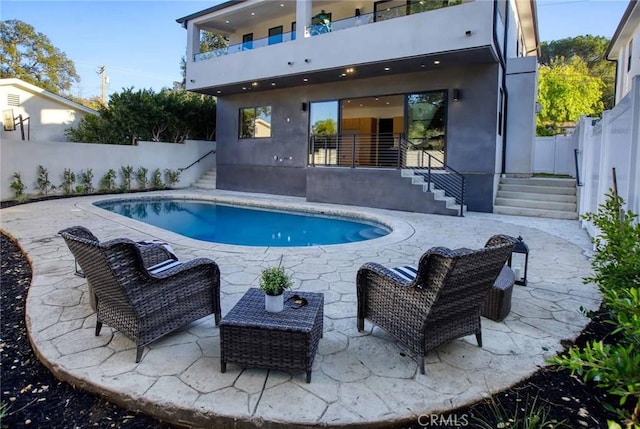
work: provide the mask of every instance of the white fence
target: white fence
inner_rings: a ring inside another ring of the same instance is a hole
[[[39,164],[45,168],[52,184],[59,186],[63,180],[63,171],[68,168],[78,176],[82,170],[87,171],[91,168],[93,175],[93,185],[97,190],[101,179],[111,168],[117,172],[116,184],[120,184],[120,169],[124,166],[133,166],[134,172],[140,167],[147,168],[149,181],[154,170],[159,168],[163,176],[166,169],[177,170],[188,166],[216,148],[216,142],[187,140],[184,144],[149,142],[139,142],[137,146],[58,142],[44,142],[13,140],[3,140],[0,145],[0,201],[10,200],[14,198],[14,193],[10,186],[15,172],[19,173],[26,188],[25,193],[33,195],[38,193],[36,183]],[[188,187],[207,171],[216,166],[215,152],[205,157],[199,162],[181,173],[180,180],[174,187]],[[132,189],[136,188],[135,174],[132,183]],[[61,193],[59,189],[52,193]],[[79,185],[79,177],[75,182]]]
[[[579,152],[578,162],[582,185],[579,196],[579,214],[597,212],[598,206],[606,200],[606,194],[614,186],[612,172],[615,168],[618,193],[626,202],[626,209],[640,215],[640,74],[633,78],[632,89],[612,110],[604,112],[602,119],[596,122],[591,118],[581,117],[574,134]],[[583,220],[583,225],[593,237],[597,233],[594,226]]]
[[[574,136],[567,136],[560,135],[551,137],[536,137],[534,150],[533,173],[546,173],[562,175],[568,175],[575,178],[575,158],[574,151],[577,147],[577,142]]]

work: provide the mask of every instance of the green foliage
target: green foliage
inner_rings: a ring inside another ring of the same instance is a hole
[[[614,331],[619,337],[615,344],[605,344],[601,341],[595,341],[580,349],[573,347],[565,355],[555,357],[552,362],[561,367],[569,369],[575,374],[579,375],[586,381],[593,381],[613,395],[619,398],[617,405],[604,404],[605,408],[616,413],[620,418],[625,420],[627,429],[640,426],[640,228],[636,214],[622,209],[624,201],[610,192],[605,203],[600,205],[597,214],[587,213],[583,218],[593,223],[600,232],[594,239],[595,253],[591,263],[594,274],[584,279],[587,282],[595,282],[603,296],[603,305],[616,327]],[[611,421],[609,427],[616,427],[617,423]]]
[[[108,107],[99,108],[100,116],[90,115],[81,120],[78,127],[65,130],[68,141],[127,145],[134,144],[139,140],[181,143],[186,139],[212,140],[215,134],[216,104],[215,98],[189,92],[164,90],[156,94],[152,89],[146,89],[135,92],[131,89],[126,89],[119,93],[111,94]]]
[[[130,164],[126,166],[122,166],[120,170],[121,180],[121,184],[120,189],[125,192],[128,192],[131,188],[131,180],[133,176],[133,172],[134,172],[133,168]]]
[[[148,174],[148,169],[142,166],[137,169],[135,174],[137,183],[138,185],[138,189],[143,190],[147,188],[148,181],[147,172]]]
[[[515,406],[513,410],[507,410],[500,402],[496,400],[494,396],[490,396],[487,400],[494,419],[497,424],[496,426],[479,417],[472,417],[475,423],[474,427],[485,429],[505,428],[514,429],[544,429],[548,428],[552,429],[567,428],[571,428],[564,420],[559,422],[554,419],[549,418],[549,407],[539,404],[537,395],[532,401],[528,396],[524,403],[520,403]]]
[[[590,76],[585,61],[575,55],[570,60],[558,59],[551,60],[551,64],[539,66],[539,75],[538,100],[542,108],[537,117],[537,127],[557,127],[564,123],[577,121],[581,115],[591,115],[596,116],[601,114],[603,110],[602,96],[603,84],[600,78]]]
[[[112,192],[115,188],[115,182],[116,174],[115,170],[111,169],[110,168],[101,179],[100,182],[100,190],[106,192]]]
[[[322,135],[337,135],[337,124],[335,120],[331,119],[325,119],[316,122],[312,127],[312,133],[317,136]]]
[[[152,173],[151,185],[153,189],[160,190],[165,188],[164,183],[162,179],[162,174],[160,169],[156,168]]]
[[[74,186],[76,179],[76,175],[69,169],[65,168],[63,172],[63,181],[60,187],[62,190],[64,195],[71,195],[74,191]]]
[[[13,178],[10,187],[13,190],[16,200],[20,200],[25,198],[24,192],[26,188],[22,180],[21,174],[18,172],[14,172],[12,178]]]
[[[590,76],[601,79],[604,85],[602,100],[604,108],[608,110],[614,106],[615,76],[615,64],[607,60],[605,54],[610,40],[605,37],[599,36],[585,35],[548,42],[542,42],[540,46],[541,50],[541,55],[539,60],[540,64],[546,65],[550,65],[552,60],[556,58],[561,58],[569,59],[575,56],[579,57],[585,61]]]
[[[39,191],[39,195],[46,195],[52,190],[56,189],[56,186],[52,184],[49,179],[48,170],[41,165],[38,165],[38,173],[36,183],[36,187]]]
[[[19,20],[8,20],[0,22],[0,78],[18,78],[54,93],[61,94],[69,91],[74,82],[79,82],[80,78],[76,72],[74,64],[64,53],[54,46],[46,35],[36,32],[33,26]]]
[[[81,169],[80,176],[80,185],[82,188],[79,193],[87,194],[93,192],[94,188],[92,183],[94,175],[92,169],[88,169],[85,171]]]
[[[268,295],[281,295],[285,289],[292,287],[292,282],[290,278],[286,273],[284,267],[279,266],[277,267],[270,267],[263,270],[261,276],[259,284],[261,289]]]
[[[173,187],[175,184],[179,182],[181,173],[180,170],[177,170],[165,169],[165,179],[166,183],[169,188]]]

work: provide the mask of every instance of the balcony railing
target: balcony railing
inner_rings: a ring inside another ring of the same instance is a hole
[[[410,142],[401,134],[354,134],[312,135],[310,139],[308,165],[312,167],[325,166],[356,168],[381,168],[412,169],[416,175],[422,176],[429,189],[442,189],[446,195],[455,198],[456,203],[460,205],[460,216],[462,216],[465,197],[465,177],[444,163],[444,151],[425,149]]]
[[[459,4],[461,4],[462,0],[424,0],[417,2],[413,2],[405,5],[379,10],[373,13],[363,14],[359,16],[347,18],[321,24],[310,25],[304,28],[304,37],[310,37],[360,26],[430,11]],[[204,61],[208,59],[242,52],[281,43],[292,41],[296,39],[296,32],[292,31],[278,35],[237,44],[232,45],[211,51],[194,54],[194,62]]]

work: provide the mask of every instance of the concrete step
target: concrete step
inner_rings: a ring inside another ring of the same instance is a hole
[[[497,197],[495,203],[496,205],[503,206],[520,207],[537,209],[554,210],[567,211],[575,213],[577,210],[576,203],[567,203],[525,199],[503,198]]]
[[[494,209],[493,212],[497,214],[501,214],[522,216],[537,217],[574,220],[579,218],[578,217],[577,213],[557,210],[549,210],[529,208],[494,205]]]
[[[197,182],[193,184],[192,187],[202,189],[216,189],[216,187],[215,183],[211,184],[207,183],[199,183]]]
[[[497,198],[523,199],[528,200],[536,200],[552,202],[569,203],[576,203],[578,198],[574,195],[564,195],[546,194],[534,193],[520,192],[498,191],[497,194]]]
[[[576,188],[576,183],[575,179],[553,178],[513,178],[507,177],[499,179],[501,184],[535,186],[563,187]]]
[[[577,189],[568,187],[557,187],[539,186],[521,185],[503,184],[499,184],[499,191],[515,192],[534,193],[542,194],[565,195],[575,195]]]

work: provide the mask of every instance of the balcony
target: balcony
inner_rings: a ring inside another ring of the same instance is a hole
[[[418,71],[438,60],[444,66],[495,61],[492,38],[493,7],[491,2],[475,1],[445,3],[441,0],[426,0],[408,5],[385,8],[370,13],[348,12],[351,16],[340,19],[314,20],[304,28],[263,38],[237,43],[213,51],[195,54],[187,68],[187,89],[216,95],[337,81],[342,80],[345,68],[354,68],[358,72],[349,78],[363,78],[387,73],[391,74]],[[228,35],[237,40],[243,32],[263,31],[270,26],[295,20],[295,10],[290,15],[280,18],[273,16],[260,28],[243,26]],[[214,32],[213,18],[190,27],[190,32],[202,28]],[[322,3],[329,11],[333,3]],[[342,17],[348,13],[343,10]],[[225,19],[218,16],[215,20]]]
[[[419,2],[386,8],[374,12],[355,16],[334,21],[329,18],[316,17],[312,18],[317,22],[305,27],[304,37],[310,37],[361,26],[414,14],[421,13],[462,4],[462,0],[443,1],[439,0],[423,0]],[[226,55],[239,53],[247,50],[260,48],[280,43],[296,40],[296,31],[273,36],[231,45],[211,51],[194,54],[194,61],[197,62]],[[323,15],[321,11],[319,16]]]

